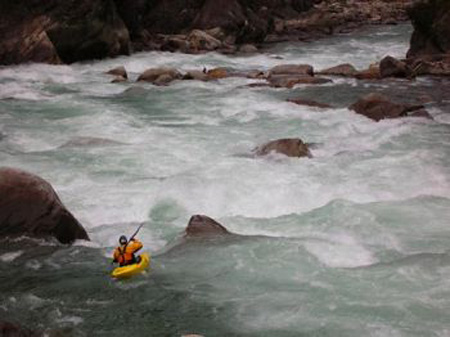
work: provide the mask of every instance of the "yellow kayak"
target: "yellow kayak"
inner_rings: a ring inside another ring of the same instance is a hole
[[[145,270],[150,264],[150,260],[151,258],[149,254],[147,253],[143,253],[140,255],[141,259],[139,263],[115,268],[111,274],[112,277],[117,278],[128,278],[138,274]]]

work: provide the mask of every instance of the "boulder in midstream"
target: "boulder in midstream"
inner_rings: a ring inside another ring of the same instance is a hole
[[[307,145],[299,138],[285,138],[271,141],[263,145],[256,148],[253,152],[258,156],[262,156],[267,155],[273,152],[283,154],[289,157],[312,157]]]
[[[205,237],[227,235],[232,234],[223,226],[219,223],[213,219],[205,215],[193,215],[190,219],[188,225],[185,230],[185,236],[190,237]]]
[[[47,238],[54,237],[62,243],[71,243],[77,239],[90,240],[85,230],[75,217],[67,210],[50,184],[43,179],[33,174],[14,168],[0,168],[0,238],[9,237],[26,236],[40,238]]]

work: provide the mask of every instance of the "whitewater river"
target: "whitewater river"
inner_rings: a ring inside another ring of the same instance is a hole
[[[410,83],[399,80],[360,82],[353,79],[334,78],[334,83],[318,86],[298,85],[293,90],[245,86],[258,80],[230,78],[212,82],[180,81],[164,88],[134,81],[141,72],[150,67],[171,66],[183,71],[221,66],[242,70],[255,69],[265,70],[282,63],[308,63],[317,70],[347,62],[361,69],[389,54],[400,58],[406,54],[412,29],[407,25],[366,29],[350,35],[330,38],[307,44],[278,44],[252,56],[190,55],[153,52],[100,61],[61,66],[31,64],[0,69],[0,165],[28,170],[48,180],[71,212],[84,225],[93,242],[66,247],[49,242],[3,241],[0,246],[0,318],[30,328],[57,332],[64,336],[179,336],[193,332],[208,337],[232,336],[429,337],[450,337],[450,125],[449,102],[434,96],[441,83],[425,77]],[[375,122],[346,109],[363,94],[375,91],[390,93],[403,101],[415,102],[421,90],[435,99],[426,105],[434,120],[411,118]],[[146,222],[138,236],[153,257],[151,272],[127,281],[110,280],[110,255],[121,234],[130,235],[141,222]],[[191,215],[208,214],[240,237],[186,242],[181,237]],[[257,158],[250,156],[252,149],[272,139],[299,137],[312,145],[312,158],[289,158],[279,155]],[[123,64],[129,72],[130,83],[113,84],[105,71]],[[312,99],[335,106],[331,109],[306,108],[285,101],[297,97]],[[83,145],[84,136],[104,139],[101,144]]]

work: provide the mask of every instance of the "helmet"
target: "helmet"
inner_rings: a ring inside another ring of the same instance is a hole
[[[120,236],[119,241],[120,244],[125,245],[127,243],[127,239],[125,235],[121,235],[123,236]]]

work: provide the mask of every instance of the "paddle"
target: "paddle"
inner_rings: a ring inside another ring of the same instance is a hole
[[[142,223],[142,225],[141,223],[135,232],[130,238],[131,239],[129,239],[127,244],[134,238],[145,223]]]

